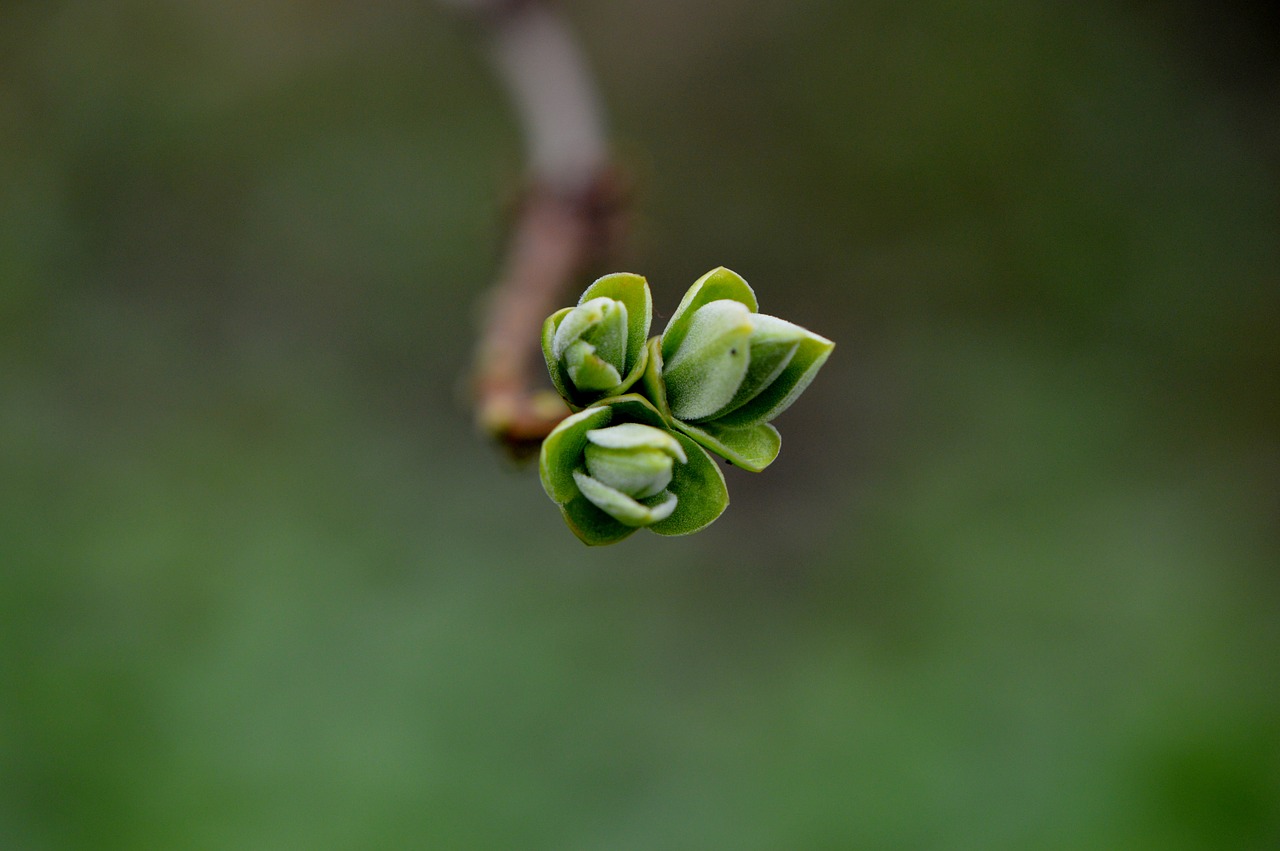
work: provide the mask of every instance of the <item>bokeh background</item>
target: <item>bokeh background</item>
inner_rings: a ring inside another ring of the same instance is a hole
[[[481,296],[493,278],[523,163],[518,128],[469,27],[426,0],[9,0],[0,7],[0,847],[7,849],[1267,849],[1280,847],[1280,45],[1273,13],[1241,3],[827,0],[572,2],[565,5],[597,73],[621,156],[636,185],[634,240],[617,265],[649,276],[662,322],[697,275],[723,263],[753,282],[765,307],[837,340],[837,352],[804,398],[780,420],[784,452],[764,475],[727,471],[733,506],[711,529],[684,540],[641,534],[612,549],[587,550],[565,529],[532,470],[511,463],[472,432],[462,388]]]

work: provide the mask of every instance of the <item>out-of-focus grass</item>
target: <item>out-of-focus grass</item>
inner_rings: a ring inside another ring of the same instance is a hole
[[[511,468],[472,435],[457,399],[477,293],[494,271],[499,199],[519,167],[514,129],[469,42],[430,6],[15,3],[2,12],[0,64],[0,839],[4,848],[1267,848],[1280,842],[1280,621],[1277,606],[1277,161],[1267,139],[1270,106],[1252,89],[1227,85],[1153,7],[1142,18],[1103,4],[893,4],[592,4],[574,8],[641,182],[639,243],[627,265],[650,275],[661,313],[706,267],[729,264],[755,283],[765,307],[837,339],[836,357],[783,425],[784,454],[765,475],[728,471],[734,504],[714,527],[685,541],[642,536],[604,552],[580,547],[528,471]]]

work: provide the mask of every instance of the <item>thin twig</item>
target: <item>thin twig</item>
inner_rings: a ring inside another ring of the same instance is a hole
[[[529,186],[510,235],[502,271],[490,296],[474,365],[473,386],[477,425],[516,452],[530,451],[568,412],[546,383],[536,379],[544,370],[538,347],[542,320],[558,307],[564,291],[605,254],[620,233],[621,197],[618,181],[608,166],[603,115],[585,62],[564,20],[543,0],[445,0],[473,13],[485,30],[495,68],[519,116],[528,152]]]

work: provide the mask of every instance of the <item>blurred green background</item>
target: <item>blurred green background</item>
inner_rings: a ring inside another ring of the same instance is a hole
[[[1204,2],[724,0],[569,3],[637,188],[635,239],[617,265],[649,276],[662,322],[697,275],[723,263],[753,283],[764,307],[837,340],[837,352],[801,402],[782,418],[783,455],[764,475],[727,471],[733,506],[711,529],[685,540],[642,534],[608,551],[581,547],[529,470],[512,465],[474,434],[461,392],[481,295],[493,278],[523,163],[518,128],[469,28],[431,2],[311,0],[9,0],[0,7],[0,847],[7,849],[1271,849],[1280,845],[1280,39],[1269,12]]]

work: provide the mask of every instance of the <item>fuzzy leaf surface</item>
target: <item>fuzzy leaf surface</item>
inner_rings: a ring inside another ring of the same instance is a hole
[[[752,314],[758,310],[758,302],[752,289],[741,276],[722,266],[710,271],[697,280],[685,294],[662,335],[662,352],[664,359],[670,359],[688,333],[693,311],[713,301],[727,299],[742,303]]]
[[[725,427],[718,422],[693,424],[676,421],[675,426],[703,446],[741,468],[750,472],[760,472],[775,460],[780,451],[781,439],[779,432],[771,424],[762,423],[741,427]]]
[[[685,449],[688,462],[675,468],[669,490],[678,496],[679,501],[670,517],[647,527],[655,533],[666,536],[686,535],[701,530],[718,518],[729,504],[729,497],[723,474],[718,465],[704,449],[684,434],[676,433],[675,437]]]
[[[662,376],[666,386],[667,399],[673,415],[683,420],[695,421],[713,416],[733,399],[747,374],[750,362],[749,341],[753,328],[750,311],[740,302],[721,298],[694,310],[685,338],[671,356],[664,350],[665,365]]]
[[[715,420],[720,426],[738,427],[769,422],[788,409],[812,381],[833,350],[835,345],[832,341],[807,330],[794,355],[781,373],[761,392],[740,407],[725,414]]]
[[[580,303],[599,297],[613,298],[625,305],[627,313],[627,341],[625,363],[622,371],[625,375],[635,369],[645,345],[652,319],[652,298],[650,289],[645,278],[634,273],[613,273],[597,279],[582,295]]]
[[[559,423],[543,442],[539,457],[539,471],[544,490],[557,504],[566,504],[580,493],[573,477],[573,472],[581,466],[583,454],[588,441],[587,431],[607,425],[614,413],[608,406],[585,409],[568,417]]]

